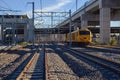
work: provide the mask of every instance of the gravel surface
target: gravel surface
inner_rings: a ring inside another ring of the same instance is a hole
[[[49,80],[79,80],[79,78],[69,67],[69,66],[60,58],[61,57],[53,52],[50,51],[54,51],[53,50],[49,48],[48,47],[46,52],[49,54],[47,54],[48,60],[48,65],[49,73],[50,77],[49,75]],[[47,52],[48,50],[49,52]]]
[[[4,48],[8,46],[0,46],[0,50],[4,49]]]
[[[53,80],[51,79],[56,80],[102,80],[103,78],[103,76],[101,72],[93,67],[82,61],[73,56],[66,52],[61,55],[63,56],[61,56],[57,54],[51,49],[50,48],[46,50],[48,50],[47,58],[48,56],[48,64],[50,77],[49,80]],[[59,50],[60,50],[60,48],[56,48]]]
[[[6,77],[13,72],[25,59],[30,55],[30,49],[26,48],[23,49],[19,48],[19,50],[15,50],[13,47],[13,50],[11,50],[5,51],[5,52],[0,54],[0,80],[4,80],[2,79]]]
[[[81,57],[70,51],[63,49],[58,46],[53,45],[55,46],[50,45],[49,47],[48,45],[47,52],[46,50],[48,59],[49,75],[49,80],[120,80],[120,77],[114,73],[96,64]]]
[[[107,52],[102,52],[95,50],[97,51],[93,50],[92,50],[84,48],[72,48],[74,49],[82,51],[86,53],[100,57],[101,57],[108,60],[115,62],[120,63],[120,54],[113,53]]]

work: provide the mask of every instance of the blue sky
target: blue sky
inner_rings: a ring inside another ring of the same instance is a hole
[[[68,12],[71,8],[71,10],[73,13],[76,9],[76,0],[5,0],[0,0],[0,5],[1,3],[0,8],[2,10],[9,10],[7,9],[15,10],[19,10],[22,12],[10,12],[6,11],[8,12],[2,12],[1,10],[0,14],[19,14],[23,15],[21,14],[27,14],[30,18],[32,11],[31,13],[32,7],[32,5],[31,4],[27,4],[27,2],[35,2],[35,11],[40,11],[41,9],[41,4],[40,6],[41,1],[42,1],[42,11],[54,11],[61,12],[66,11]],[[79,8],[84,5],[85,2],[89,0],[77,0],[78,2],[78,8]],[[37,22],[35,19],[35,23]],[[48,21],[45,22],[48,23]],[[50,20],[49,23],[51,23]]]
[[[20,12],[8,12],[8,11],[6,12],[0,11],[0,14],[18,14],[16,15],[20,14],[21,15],[26,14],[30,16],[31,14],[32,6],[31,4],[27,4],[27,2],[35,2],[35,11],[39,11],[41,8],[40,2],[41,0],[0,0],[0,10],[10,10],[8,9],[15,10],[20,10]],[[76,9],[76,0],[42,0],[42,9],[44,11],[56,11],[60,12],[58,11],[62,12],[65,11],[69,11],[71,9],[73,13]],[[79,8],[84,5],[85,2],[90,0],[78,0],[78,8]],[[112,22],[112,26],[120,26],[120,22],[115,22],[117,23]]]
[[[41,7],[40,2],[40,0],[0,0],[0,5],[1,3],[0,8],[0,9],[4,10],[9,9],[16,10],[20,10],[21,12],[14,13],[8,12],[0,12],[0,14],[3,13],[19,14],[24,14],[31,11],[32,7],[29,3],[28,5],[27,2],[35,2],[35,10],[40,10],[40,5]],[[69,11],[67,10],[72,9],[72,11],[74,11],[76,7],[75,8],[76,4],[75,6],[76,2],[76,0],[42,0],[42,7],[44,12],[44,10],[47,11]],[[82,6],[84,3],[85,2],[89,0],[78,0],[78,7]]]

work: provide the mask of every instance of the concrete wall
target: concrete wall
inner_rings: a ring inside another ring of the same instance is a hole
[[[15,43],[16,39],[15,28],[16,30],[18,26],[19,26],[23,27],[24,28],[24,32],[23,37],[24,37],[24,41],[28,41],[32,42],[33,40],[34,34],[33,36],[34,27],[31,26],[33,26],[31,20],[27,18],[16,18],[15,16],[13,17],[7,16],[10,18],[3,17],[7,15],[2,15],[4,16],[0,17],[0,21],[1,23],[0,24],[2,25],[1,29],[2,35],[1,33],[2,37],[2,41],[4,44],[5,39],[5,35],[4,37],[5,32],[4,31],[7,26],[12,28],[12,43]],[[26,24],[24,25],[21,26],[21,24]],[[27,28],[28,27],[30,28]]]
[[[35,42],[39,43],[40,42],[64,42],[66,39],[66,34],[35,34]]]

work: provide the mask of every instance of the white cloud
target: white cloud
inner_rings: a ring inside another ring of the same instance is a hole
[[[42,11],[52,11],[57,10],[61,8],[71,2],[73,1],[71,0],[57,0],[57,3],[54,5],[43,8]],[[30,18],[31,16],[31,11],[29,11],[24,14],[27,14]],[[41,11],[39,8],[38,10],[34,10],[37,11]]]
[[[73,2],[71,1],[73,0],[57,0],[57,3],[54,5],[43,8],[42,11],[44,11],[48,12],[58,10],[63,7],[69,3]],[[31,11],[29,11],[25,13],[25,14],[29,15],[27,16],[31,18],[32,16],[32,12]],[[35,24],[39,24],[38,25],[42,23],[43,23],[43,21],[37,20],[35,20]],[[34,10],[37,11],[41,11],[39,8],[38,10]]]
[[[69,3],[73,1],[71,0],[58,0],[58,3],[52,6],[48,6],[50,7],[43,8],[43,11],[51,11],[59,9]]]

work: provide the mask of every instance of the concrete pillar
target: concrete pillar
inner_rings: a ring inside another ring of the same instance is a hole
[[[27,43],[28,39],[28,30],[27,29],[28,25],[27,25],[25,26],[24,27],[24,41],[26,41]]]
[[[12,29],[12,43],[15,44],[15,23],[12,23],[12,27],[11,25]]]
[[[82,29],[87,28],[88,24],[88,21],[84,20],[82,20],[81,23],[81,27]]]
[[[94,26],[99,25],[99,15],[98,14],[94,14],[87,12],[81,15],[81,28],[87,28],[87,26]]]
[[[102,44],[110,42],[110,8],[100,8],[100,43],[102,43]]]
[[[87,28],[88,24],[88,22],[85,16],[85,15],[84,13],[81,17],[81,27],[82,29]]]
[[[34,33],[33,23],[32,25],[32,20],[29,20],[28,29],[29,30],[28,35],[29,36],[28,40],[29,42],[33,42],[34,38],[34,34],[33,31]]]

